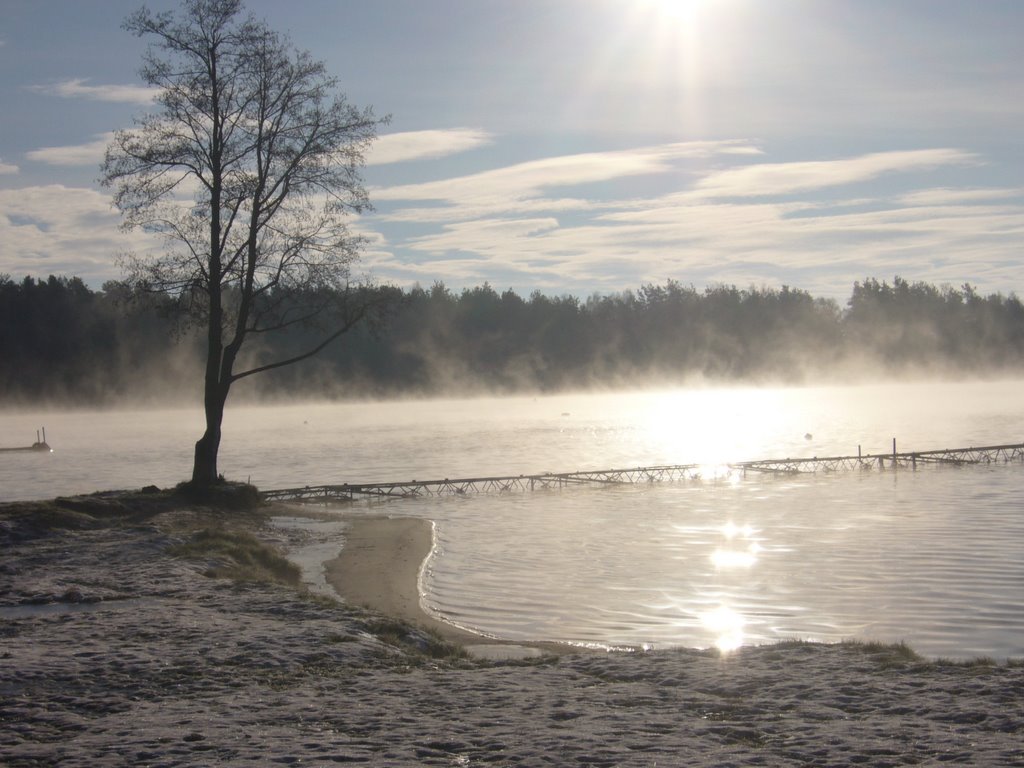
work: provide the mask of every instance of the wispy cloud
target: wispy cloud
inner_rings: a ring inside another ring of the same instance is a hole
[[[836,160],[763,163],[758,147],[746,141],[664,145],[547,158],[466,176],[376,190],[382,211],[356,219],[353,228],[371,239],[363,264],[384,280],[473,286],[487,280],[498,287],[587,295],[593,291],[612,291],[673,278],[700,286],[720,282],[750,285],[789,283],[822,295],[846,296],[854,279],[895,276],[957,284],[969,281],[984,290],[1013,290],[1019,283],[1019,244],[1024,236],[1024,189],[957,185],[957,173],[969,180],[982,159],[970,153],[951,149],[869,154]],[[98,283],[117,274],[110,255],[129,248],[146,253],[156,242],[144,233],[118,234],[119,217],[100,190],[51,185],[0,191],[0,262],[10,274],[77,274]],[[108,135],[80,145],[39,149],[28,156],[35,161],[66,165],[98,162]],[[928,169],[936,169],[942,185],[924,186]],[[885,182],[843,189],[843,185],[875,180],[885,174]],[[761,185],[759,194],[741,193],[754,183]],[[425,156],[408,148],[404,157]],[[836,199],[836,190],[852,194]]]
[[[922,190],[902,195],[898,200],[907,205],[938,205],[992,201],[993,200],[1005,200],[1024,196],[1024,188],[979,188],[965,189],[943,188]]]
[[[470,175],[424,183],[383,188],[374,191],[374,198],[380,200],[425,200],[444,201],[453,204],[491,202],[505,203],[540,196],[548,189],[603,182],[637,176],[663,174],[673,170],[677,161],[686,158],[706,158],[717,153],[756,150],[746,142],[726,141],[674,143],[627,150],[566,155],[536,160]]]
[[[837,160],[758,164],[724,170],[705,177],[695,187],[696,194],[708,197],[743,197],[776,195],[817,190],[871,180],[884,174],[937,168],[942,166],[961,165],[978,162],[977,155],[957,149],[943,148],[866,154],[856,157]]]
[[[74,78],[52,84],[28,86],[31,91],[66,98],[81,98],[91,100],[108,102],[150,104],[158,94],[159,90],[143,86],[110,84],[98,85],[90,85],[88,78]]]
[[[373,254],[377,266],[412,279],[442,278],[472,284],[501,275],[508,281],[560,292],[622,287],[671,277],[700,284],[727,281],[743,285],[784,283],[846,291],[855,279],[896,274],[933,280],[972,281],[978,274],[1014,286],[1019,239],[1024,233],[1024,202],[1020,189],[929,188],[892,196],[890,182],[857,190],[858,195],[838,200],[821,197],[820,192],[890,176],[897,185],[919,182],[923,171],[959,172],[982,164],[978,155],[957,149],[930,149],[866,154],[837,160],[760,163],[756,146],[745,142],[647,147],[629,151],[581,154],[533,161],[468,176],[379,190],[374,197],[400,202],[398,208],[381,214],[380,219],[418,228],[393,246],[392,259],[382,247]],[[632,197],[612,196],[602,182],[643,175],[664,193]],[[574,197],[551,194],[573,186]],[[424,205],[401,207],[401,201],[423,201]]]
[[[844,211],[770,203],[705,203],[662,209],[655,215],[610,214],[581,221],[553,219],[477,220],[450,223],[437,233],[410,238],[403,245],[426,256],[419,262],[425,273],[458,275],[471,283],[494,273],[512,276],[510,280],[565,291],[581,285],[606,286],[611,290],[674,278],[701,285],[726,281],[741,285],[789,283],[812,289],[803,277],[814,275],[833,290],[847,291],[854,280],[869,276],[890,277],[895,274],[921,279],[976,282],[984,270],[998,289],[1015,285],[1020,237],[1024,234],[1024,204],[997,206],[953,206]]]
[[[110,204],[109,196],[97,190],[55,184],[0,190],[0,262],[10,274],[46,275],[51,274],[75,275],[100,283],[116,274],[112,259],[116,253],[129,249],[144,252],[156,246],[155,239],[143,233],[119,234],[119,217]]]
[[[10,175],[17,174],[19,170],[18,166],[4,162],[0,158],[0,175]]]
[[[478,148],[492,143],[493,137],[491,133],[482,130],[465,128],[429,130],[394,133],[382,135],[374,143],[367,157],[367,165],[380,165],[415,160],[439,158]]]
[[[29,159],[51,165],[62,166],[97,166],[102,160],[107,146],[113,137],[113,132],[98,134],[92,141],[83,144],[43,148],[31,151],[26,154]]]

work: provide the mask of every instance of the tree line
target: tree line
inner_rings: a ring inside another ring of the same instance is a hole
[[[872,278],[856,282],[845,306],[798,289],[720,285],[700,289],[674,281],[583,299],[534,293],[527,297],[485,285],[454,292],[441,283],[404,290],[386,286],[360,289],[375,295],[359,299],[380,308],[313,359],[253,378],[242,394],[303,397],[424,396],[455,393],[553,391],[596,386],[612,387],[686,383],[696,379],[714,382],[763,382],[844,381],[876,374],[1007,375],[1024,370],[1024,306],[1014,294],[980,295],[972,286],[942,287],[897,278],[890,283]],[[202,390],[205,342],[201,328],[188,325],[179,311],[181,298],[116,281],[92,291],[78,277],[15,280],[0,274],[0,396],[5,404],[58,402],[90,406],[142,400],[194,400]],[[286,333],[253,343],[247,364],[258,364],[261,357],[285,358],[320,338],[316,327],[299,324]]]

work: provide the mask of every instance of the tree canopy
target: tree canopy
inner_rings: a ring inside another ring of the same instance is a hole
[[[306,365],[280,368],[246,380],[246,397],[384,397],[551,391],[585,388],[684,384],[694,379],[720,383],[841,382],[920,375],[980,376],[1024,374],[1024,306],[1014,294],[981,294],[971,286],[941,287],[896,278],[892,283],[871,278],[856,283],[845,305],[792,288],[693,287],[674,282],[580,300],[572,296],[520,295],[485,285],[456,292],[439,283],[403,291],[386,286],[366,287],[360,302],[391,305],[386,322],[362,323]],[[195,328],[176,331],[172,297],[118,281],[93,292],[75,277],[14,281],[0,274],[0,391],[8,402],[68,402],[79,405],[110,404],[125,400],[193,397],[202,391],[196,376],[204,366],[203,335]],[[318,340],[317,329],[299,326],[255,341],[260,355],[287,358]]]
[[[353,285],[351,267],[363,242],[348,229],[348,215],[365,210],[369,203],[359,172],[365,153],[381,122],[369,109],[359,109],[348,103],[323,65],[262,22],[244,14],[240,0],[185,0],[180,15],[139,10],[125,21],[125,30],[153,41],[142,59],[141,78],[155,89],[156,110],[139,118],[133,128],[117,132],[106,154],[102,175],[127,226],[162,235],[167,249],[158,256],[129,256],[123,260],[129,283],[168,295],[182,313],[205,328],[207,354],[204,377],[205,433],[196,445],[193,481],[205,485],[217,480],[217,459],[224,408],[232,384],[242,378],[305,360],[354,326],[373,307],[357,301],[366,295]],[[290,350],[284,357],[244,360],[240,355],[247,338],[315,324],[322,333],[308,348]]]

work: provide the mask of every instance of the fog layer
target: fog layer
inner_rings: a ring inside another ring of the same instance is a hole
[[[1024,307],[1015,295],[979,295],[969,284],[959,288],[870,278],[855,284],[845,306],[800,290],[714,286],[701,290],[674,282],[585,299],[495,292],[488,284],[456,293],[437,283],[429,289],[377,288],[391,307],[383,321],[359,326],[312,360],[244,381],[236,390],[239,397],[384,397],[514,393],[692,383],[770,383],[847,382],[893,377],[1014,375],[1024,370]],[[88,406],[145,400],[196,402],[201,390],[202,344],[198,333],[177,323],[172,298],[111,283],[94,292],[76,278],[13,281],[0,275],[0,396],[5,404],[59,403]],[[310,327],[277,336],[247,350],[254,360],[286,357],[290,349],[304,349],[324,330]]]

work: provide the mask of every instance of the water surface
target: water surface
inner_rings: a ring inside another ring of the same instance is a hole
[[[904,640],[929,656],[1024,656],[1024,466],[1016,465],[774,478],[751,476],[740,480],[405,501],[358,508],[368,513],[419,515],[438,521],[438,546],[424,577],[424,603],[441,618],[500,637],[651,646],[730,646],[787,638]],[[714,464],[752,459],[887,452],[896,438],[901,451],[1024,442],[1024,409],[1020,382],[989,383],[771,389],[706,389],[370,404],[307,404],[228,408],[221,467],[227,476],[270,488],[349,482],[401,481],[686,463]],[[135,409],[100,412],[13,412],[0,415],[2,445],[29,444],[44,425],[54,454],[1,454],[0,499],[41,498],[113,488],[171,485],[189,475],[193,443],[203,428],[200,410]]]

